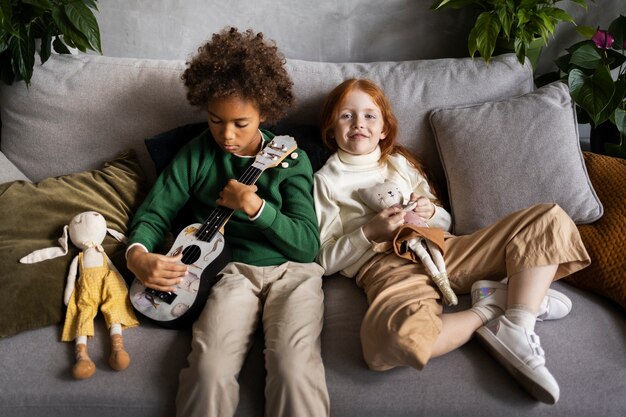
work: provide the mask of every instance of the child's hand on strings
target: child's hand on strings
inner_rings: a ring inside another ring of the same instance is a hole
[[[256,193],[257,189],[257,185],[247,185],[232,179],[227,182],[227,183],[223,190],[219,194],[219,198],[215,201],[218,205],[235,210],[242,210],[250,217],[254,217],[258,212],[262,205],[262,200]]]

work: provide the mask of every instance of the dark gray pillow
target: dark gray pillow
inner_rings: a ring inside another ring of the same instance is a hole
[[[469,106],[437,109],[431,112],[430,121],[446,177],[455,234],[468,234],[493,223],[509,213],[539,203],[558,203],[577,224],[590,223],[602,217],[603,208],[589,180],[580,147],[575,108],[565,84],[556,82],[524,95],[504,100]]]

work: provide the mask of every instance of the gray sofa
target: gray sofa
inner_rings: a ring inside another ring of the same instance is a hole
[[[322,347],[333,416],[525,416],[626,416],[626,325],[623,308],[596,295],[559,282],[552,286],[570,296],[574,306],[570,315],[559,321],[537,323],[537,330],[547,355],[548,366],[561,385],[561,399],[554,407],[539,403],[524,391],[475,339],[446,356],[432,360],[422,372],[407,367],[379,373],[369,370],[360,356],[359,325],[366,308],[366,298],[352,280],[335,276],[324,278],[325,314]],[[45,65],[37,67],[28,90],[24,85],[0,86],[0,117],[2,121],[0,164],[0,183],[16,180],[40,181],[49,177],[96,169],[127,148],[134,148],[150,182],[155,178],[154,167],[143,140],[176,127],[204,120],[204,115],[187,105],[180,77],[184,61],[149,60],[82,55],[78,56],[54,56]],[[102,318],[96,318],[96,336],[89,345],[99,371],[88,381],[74,381],[69,373],[73,359],[73,344],[59,342],[60,326],[56,323],[0,339],[0,415],[9,417],[62,416],[173,416],[179,371],[185,365],[190,346],[189,331],[163,329],[143,320],[140,327],[125,331],[125,345],[133,360],[129,368],[119,374],[106,366],[109,344]],[[442,190],[447,184],[427,115],[435,108],[493,101],[522,95],[534,90],[530,66],[521,67],[512,55],[496,57],[489,66],[466,58],[360,64],[325,63],[288,60],[287,65],[294,80],[297,105],[284,122],[294,125],[315,125],[322,96],[346,77],[366,76],[383,85],[401,122],[401,142],[421,156]],[[262,333],[258,334],[240,376],[241,396],[237,416],[263,416],[263,386]],[[468,295],[462,295],[458,308],[468,308],[470,301]]]

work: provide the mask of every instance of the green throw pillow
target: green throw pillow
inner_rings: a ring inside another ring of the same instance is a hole
[[[20,332],[61,322],[64,315],[63,293],[69,264],[79,250],[70,244],[70,253],[61,257],[33,264],[21,264],[17,260],[35,250],[58,245],[57,239],[62,235],[64,226],[78,213],[91,210],[100,212],[106,218],[108,227],[126,234],[130,218],[145,195],[146,187],[143,173],[134,151],[127,151],[98,170],[45,179],[38,183],[19,181],[0,184],[0,291],[3,295],[3,301],[0,305],[0,337],[10,336]],[[124,259],[125,245],[107,235],[103,243],[106,252],[122,273],[128,276]]]

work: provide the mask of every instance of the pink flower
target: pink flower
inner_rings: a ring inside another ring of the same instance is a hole
[[[610,49],[614,41],[614,37],[610,35],[607,31],[603,30],[598,30],[592,38],[598,48],[603,49]]]

